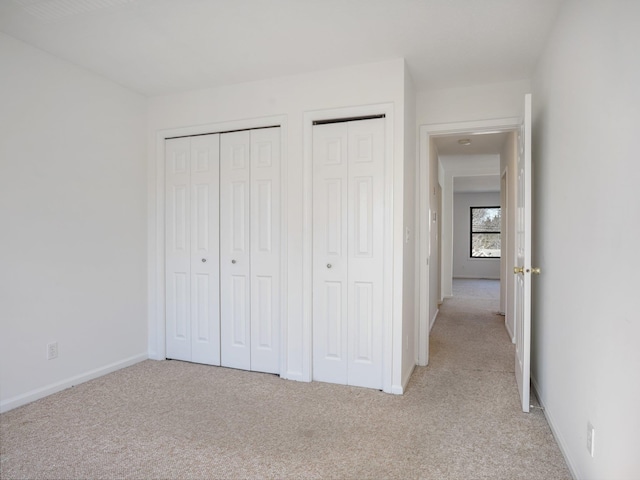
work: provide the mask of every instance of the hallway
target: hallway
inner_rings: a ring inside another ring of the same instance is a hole
[[[500,284],[499,280],[453,279],[453,298],[449,298],[441,305],[438,317],[431,333],[430,346],[430,365],[456,371],[463,370],[504,372],[514,375],[514,346],[511,342],[504,324],[504,316],[498,315],[499,307]]]
[[[510,340],[504,325],[504,317],[498,314],[500,285],[498,280],[453,279],[453,298],[445,299],[430,336],[430,359],[428,367],[416,369],[408,390],[417,385],[424,390],[425,402],[438,411],[439,422],[449,428],[437,437],[446,453],[442,452],[448,466],[448,478],[487,478],[570,479],[571,476],[542,411],[535,408],[529,413],[521,413],[514,371],[514,346]],[[532,404],[538,404],[532,396]]]

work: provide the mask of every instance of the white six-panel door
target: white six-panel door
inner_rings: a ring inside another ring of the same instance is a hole
[[[515,282],[515,300],[514,298],[516,347],[515,358],[515,374],[523,412],[528,412],[530,407],[530,354],[531,332],[531,276],[532,272],[531,263],[531,201],[532,197],[531,190],[532,186],[531,169],[531,135],[532,131],[531,108],[531,94],[526,94],[525,99],[524,117],[518,136],[519,151],[517,164],[516,211],[516,222],[515,247],[516,251]]]
[[[220,239],[221,265],[220,270],[221,286],[220,290],[221,300],[221,362],[223,366],[250,370],[251,365],[250,338],[250,317],[251,313],[250,288],[250,131],[243,131],[224,134],[221,139],[220,176],[221,181],[220,192]]]
[[[219,205],[219,135],[214,134],[197,137],[169,139],[165,142],[166,152],[166,236],[166,357],[214,365],[220,365],[219,306],[219,223],[218,219]]]
[[[313,378],[316,380],[382,389],[383,242],[384,154],[384,119],[374,119],[314,126],[313,136]]]
[[[383,256],[384,142],[384,119],[349,122],[348,227],[348,326],[349,350],[348,385],[382,389],[382,324],[383,302]]]
[[[220,268],[221,288],[221,364],[230,367],[274,373],[279,372],[280,262],[280,209],[279,190],[280,167],[279,128],[264,129],[221,134],[220,181],[220,243],[221,261]]]
[[[313,379],[332,383],[347,384],[348,361],[347,282],[348,265],[347,250],[347,216],[348,158],[348,127],[346,123],[337,123],[313,127],[313,314]]]
[[[280,372],[279,360],[280,309],[280,211],[280,131],[276,128],[251,130],[251,164],[250,219],[251,327],[251,370],[274,373]]]

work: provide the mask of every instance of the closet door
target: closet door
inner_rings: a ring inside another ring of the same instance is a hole
[[[191,300],[190,296],[191,268],[190,246],[191,241],[190,194],[190,138],[185,138],[165,140],[166,173],[165,212],[165,231],[166,253],[165,272],[166,294],[166,358],[191,361]]]
[[[348,231],[348,307],[347,311],[348,325],[348,385],[382,389],[382,330],[383,294],[384,149],[384,118],[349,122],[348,141],[349,158],[348,189]]]
[[[342,123],[313,126],[313,379],[332,383],[347,384],[348,350],[347,339],[348,330],[347,315],[347,229],[348,145],[348,123]]]
[[[220,308],[219,277],[219,134],[193,137],[191,141],[191,285],[191,305],[192,361],[212,365],[220,365]]]
[[[382,389],[382,355],[384,184],[384,118],[314,126],[313,136],[313,357],[313,378],[317,380]]]
[[[230,367],[251,370],[251,331],[250,227],[250,171],[251,167],[250,146],[250,131],[221,134],[220,147],[220,284],[221,306],[221,365]]]
[[[166,290],[166,357],[176,359],[216,365],[220,363],[218,260],[219,256],[218,203],[219,135],[207,135],[202,137],[170,139],[165,142],[166,162],[166,214],[165,225],[166,259],[165,268]]]
[[[251,370],[273,373],[279,373],[280,298],[280,145],[280,128],[275,128],[251,130],[251,150],[250,233],[251,313]]]

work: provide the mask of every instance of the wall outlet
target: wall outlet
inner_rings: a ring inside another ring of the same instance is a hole
[[[47,359],[50,360],[54,359],[58,357],[58,344],[57,342],[54,342],[47,344]]]
[[[594,457],[594,444],[595,430],[591,422],[587,422],[587,449],[592,457]]]

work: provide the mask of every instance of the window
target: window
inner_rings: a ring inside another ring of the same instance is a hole
[[[471,258],[500,258],[501,254],[501,207],[470,207],[471,226],[470,231],[470,254]]]

